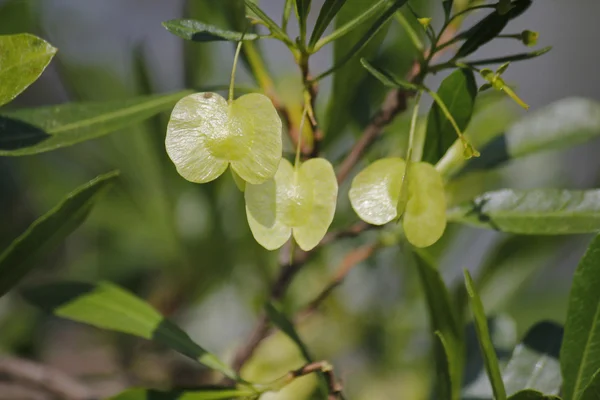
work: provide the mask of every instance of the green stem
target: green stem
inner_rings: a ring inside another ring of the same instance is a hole
[[[282,29],[283,31],[287,31],[288,22],[290,17],[293,4],[293,0],[286,0],[285,6],[284,7],[284,11],[282,21]]]
[[[465,140],[462,132],[455,120],[448,109],[444,102],[438,94],[427,87],[423,86],[423,88],[434,100],[438,105],[455,130],[458,136],[461,140]]]
[[[304,125],[307,118],[309,104],[307,103],[304,108],[299,126],[299,130],[295,157],[295,163],[294,167],[296,172],[299,167],[300,163],[300,158],[302,143]]]
[[[397,11],[395,15],[396,20],[400,23],[405,30],[413,44],[420,53],[424,50],[424,46],[417,33],[410,24],[404,15],[401,11]]]
[[[243,42],[243,40],[241,40],[238,44],[236,50],[234,58],[232,71],[231,76],[229,91],[229,95],[228,99],[229,103],[233,102],[234,96],[235,75],[236,73],[237,65]]]
[[[420,101],[422,96],[422,92],[423,91],[419,90],[416,95],[415,99],[415,103],[411,120],[409,135],[407,162],[410,162],[411,155],[413,152],[414,141],[419,112],[420,105]]]

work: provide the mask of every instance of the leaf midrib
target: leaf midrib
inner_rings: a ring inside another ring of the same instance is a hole
[[[590,343],[593,336],[594,329],[598,322],[600,313],[600,304],[597,304],[596,311],[591,326],[588,332],[588,336],[586,342],[582,356],[582,358],[577,369],[576,382],[572,393],[571,400],[575,400],[576,398],[575,396],[579,391],[582,384],[581,373],[583,368],[586,363],[589,353]]]

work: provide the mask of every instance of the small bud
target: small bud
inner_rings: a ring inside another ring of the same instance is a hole
[[[463,152],[463,157],[466,159],[470,159],[474,157],[478,157],[481,155],[480,154],[467,140],[463,139],[462,141],[464,149]]]
[[[495,74],[491,69],[485,68],[479,71],[481,76],[487,81],[491,83],[494,80]]]
[[[431,22],[432,18],[418,18],[418,22],[421,24],[424,29],[427,29],[429,26]]]
[[[539,37],[539,33],[534,31],[526,30],[524,30],[521,34],[521,39],[523,43],[527,46],[531,47],[536,45]]]
[[[511,0],[501,0],[496,4],[496,9],[497,11],[500,15],[504,15],[511,11],[515,6],[512,4]]]
[[[510,62],[507,62],[503,64],[496,70],[496,75],[501,75],[506,71],[510,64]]]
[[[495,75],[494,79],[491,81],[492,87],[498,90],[503,90],[505,86],[505,82],[502,78],[497,75]]]
[[[488,90],[492,88],[492,84],[488,82],[488,83],[483,84],[479,89],[479,92],[482,92]]]

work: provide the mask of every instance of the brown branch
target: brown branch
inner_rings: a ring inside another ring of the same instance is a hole
[[[328,400],[337,400],[342,399],[342,384],[336,380],[332,365],[325,361],[319,361],[317,362],[310,363],[296,370],[289,372],[285,380],[288,383],[299,377],[315,373],[322,373],[328,385]]]
[[[66,400],[87,400],[93,397],[90,389],[70,377],[62,372],[34,362],[10,357],[0,358],[0,375],[7,377],[12,381],[26,383],[34,387],[37,387],[54,396]]]

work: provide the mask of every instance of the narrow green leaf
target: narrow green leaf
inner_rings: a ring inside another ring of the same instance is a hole
[[[534,390],[524,390],[513,395],[509,397],[509,400],[561,400],[559,397],[551,395],[546,395]]]
[[[175,19],[161,23],[168,31],[184,39],[199,42],[224,41],[232,41],[237,42],[241,40],[250,41],[255,40],[260,38],[260,36],[254,33],[246,33],[224,30],[214,26],[192,19]]]
[[[246,7],[252,11],[270,30],[272,35],[289,45],[294,46],[296,45],[291,41],[286,33],[256,4],[251,0],[244,0]]]
[[[41,265],[37,264],[41,256],[55,247],[84,222],[94,203],[107,186],[118,176],[118,172],[114,172],[97,177],[89,182],[67,195],[65,199],[55,207],[37,220],[0,255],[0,296],[4,295],[24,277],[36,267]]]
[[[469,161],[466,168],[471,169],[486,169],[493,168],[510,160],[530,155],[538,152],[565,148],[588,141],[600,135],[600,102],[582,98],[568,98],[556,102],[538,111],[526,115],[508,129],[504,134],[499,136],[485,146],[481,151],[481,157]]]
[[[503,372],[503,378],[507,394],[512,395],[522,390],[529,389],[537,390],[546,394],[558,395],[560,391],[562,380],[559,359],[559,355],[563,337],[563,327],[551,322],[540,322],[529,330],[522,342],[517,345],[507,366]]]
[[[107,282],[96,284],[76,282],[64,282],[54,284],[42,285],[25,291],[24,296],[30,303],[46,311],[61,317],[91,325],[100,328],[125,333],[160,343],[208,367],[221,372],[226,376],[237,381],[237,375],[232,369],[197,344],[182,330],[176,325],[164,317],[148,304],[139,298],[119,287]]]
[[[457,385],[452,384],[452,356],[454,350],[451,348],[441,332],[435,330],[434,335],[434,349],[436,364],[436,398],[443,400],[451,400],[455,398],[457,399],[460,397],[453,397],[453,387]]]
[[[1,113],[0,118],[0,156],[19,156],[37,154],[76,144],[83,141],[90,140],[143,121],[163,111],[168,110],[180,99],[186,95],[190,94],[190,90],[170,94],[146,96],[123,100],[118,100],[103,102],[75,103],[31,109],[24,109]]]
[[[328,27],[342,7],[346,2],[346,0],[326,0],[321,9],[314,28],[311,35],[309,43],[309,48],[313,48],[322,36]]]
[[[491,339],[484,310],[483,305],[475,289],[473,281],[468,271],[465,269],[465,282],[469,297],[479,344],[483,355],[485,367],[493,390],[495,400],[506,400],[507,396],[501,374],[497,356]]]
[[[442,4],[443,6],[445,17],[447,21],[450,18],[453,7],[454,0],[443,0]]]
[[[360,39],[359,41],[355,43],[343,57],[336,59],[334,64],[331,68],[320,74],[314,79],[317,81],[331,74],[340,68],[354,58],[360,55],[362,51],[367,45],[386,25],[393,16],[395,12],[405,4],[409,0],[396,0],[387,7]]]
[[[12,100],[38,79],[58,50],[42,39],[29,34],[17,34],[15,35],[0,35],[0,83],[0,106],[4,105]]]
[[[547,53],[552,50],[552,46],[548,46],[541,49],[534,51],[525,53],[521,53],[493,58],[484,59],[465,62],[468,66],[478,66],[498,64],[502,64],[511,62],[523,61],[528,60],[539,57]],[[436,71],[436,67],[432,67],[432,71]]]
[[[303,44],[306,37],[306,32],[307,20],[311,5],[311,0],[295,0],[296,9],[296,13],[298,18],[300,30],[300,36],[302,39]]]
[[[600,368],[594,375],[589,383],[586,387],[584,391],[579,400],[598,400],[600,397]]]
[[[531,235],[552,235],[586,233],[592,233],[600,230],[600,190],[574,191],[555,189],[540,189],[529,191],[519,191],[508,189],[486,193],[474,199],[471,203],[448,210],[448,220],[501,231],[509,233]]]
[[[236,398],[246,398],[257,394],[253,391],[248,389],[236,389],[229,387],[211,387],[191,390],[175,390],[166,392],[140,388],[136,389],[130,389],[106,400],[223,400]]]
[[[283,312],[270,302],[265,303],[265,310],[270,321],[294,342],[302,354],[306,362],[311,363],[313,359],[307,347],[301,339],[292,323]]]
[[[600,234],[594,238],[580,262],[574,275],[570,295],[563,345],[561,351],[560,358],[564,384],[563,385],[562,393],[565,400],[576,400],[580,399],[586,387],[591,381],[593,376],[600,368],[600,289]]]
[[[361,58],[361,63],[366,70],[377,79],[386,86],[392,88],[399,88],[411,90],[416,90],[417,86],[409,82],[399,78],[389,71],[381,67],[377,67],[368,62],[365,58]]]
[[[286,31],[293,6],[294,4],[294,0],[286,0],[284,7],[284,10],[282,20],[282,30]]]
[[[462,133],[465,131],[471,119],[478,90],[475,78],[473,71],[465,69],[458,69],[447,77],[441,84],[437,93],[455,120]],[[438,103],[434,102],[431,107],[428,118],[425,143],[423,153],[423,160],[432,164],[436,164],[457,139],[457,133],[451,123],[442,111]]]
[[[457,52],[455,58],[463,58],[474,52],[482,46],[492,40],[503,31],[509,21],[517,17],[527,10],[532,5],[532,0],[517,0],[513,2],[514,7],[507,13],[502,15],[496,10],[483,19],[467,31],[459,36],[467,39]]]
[[[419,276],[425,295],[429,312],[429,319],[432,333],[437,333],[439,343],[435,346],[438,375],[445,369],[447,363],[449,379],[451,383],[451,389],[449,393],[451,399],[459,399],[464,363],[464,349],[463,330],[457,318],[456,311],[451,303],[447,288],[438,270],[428,262],[422,251],[416,250],[415,255]],[[442,375],[440,385],[442,389],[447,386],[448,377]]]

